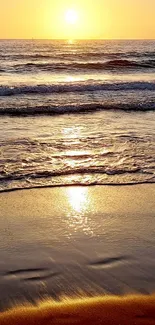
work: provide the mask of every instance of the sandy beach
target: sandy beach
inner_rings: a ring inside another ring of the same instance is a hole
[[[0,304],[1,310],[9,306],[26,301],[33,302],[39,299],[50,297],[59,300],[63,296],[75,297],[80,296],[92,296],[109,294],[120,295],[138,293],[146,294],[155,292],[155,278],[154,274],[155,264],[154,256],[155,252],[154,236],[155,232],[154,222],[155,210],[155,184],[149,184],[133,186],[105,186],[83,187],[68,187],[37,189],[0,193],[0,285],[1,289],[0,296]]]

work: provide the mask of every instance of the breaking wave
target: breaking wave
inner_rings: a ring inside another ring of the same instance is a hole
[[[98,103],[74,104],[59,106],[61,105],[45,105],[33,107],[14,107],[0,108],[0,115],[24,116],[27,115],[27,116],[42,115],[52,115],[65,114],[69,114],[86,113],[101,110],[109,110],[138,111],[144,111],[155,110],[155,102],[151,102],[147,103],[128,103],[130,104],[124,103],[102,103]]]
[[[0,86],[0,96],[11,96],[29,94],[44,94],[49,93],[47,94],[58,93],[74,92],[103,91],[131,91],[144,90],[155,91],[155,82],[116,82],[112,83],[94,82],[78,82],[76,83],[70,83],[48,84],[44,85],[42,84],[34,86]]]
[[[21,71],[26,71],[39,70],[43,71],[66,70],[97,70],[122,69],[138,69],[155,68],[155,60],[152,59],[148,60],[144,60],[139,62],[137,61],[122,59],[112,59],[114,60],[109,60],[105,62],[100,61],[96,62],[74,62],[76,61],[70,62],[49,62],[28,62],[24,64],[17,64],[13,65],[13,69],[20,72]]]

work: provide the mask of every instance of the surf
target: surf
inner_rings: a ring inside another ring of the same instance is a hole
[[[48,84],[30,85],[4,86],[0,86],[0,96],[14,96],[21,95],[42,94],[65,93],[79,92],[98,91],[121,91],[144,90],[155,91],[155,82],[134,81],[128,82],[107,82],[88,80],[89,81],[84,81],[68,83],[62,83],[64,82],[57,84],[58,83]]]

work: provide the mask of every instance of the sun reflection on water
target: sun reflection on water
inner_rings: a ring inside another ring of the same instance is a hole
[[[71,39],[67,40],[67,42],[69,45],[73,45],[75,42],[75,40],[74,39]]]
[[[89,205],[89,201],[88,188],[86,187],[72,187],[67,189],[67,195],[68,201],[70,205],[70,212],[67,219],[68,226],[70,230],[70,237],[75,233],[84,233],[87,235],[93,235],[93,231],[90,222],[88,215]]]
[[[76,78],[72,76],[67,76],[66,78],[65,76],[65,81],[68,82],[75,82],[76,80]]]
[[[80,213],[86,210],[88,202],[88,193],[87,188],[83,187],[72,188],[72,187],[68,189],[68,200],[72,209],[76,212]]]
[[[62,128],[62,132],[61,130],[63,137],[63,138],[76,139],[74,138],[78,139],[81,138],[81,132],[83,129],[82,127],[78,125],[79,126],[75,126]]]

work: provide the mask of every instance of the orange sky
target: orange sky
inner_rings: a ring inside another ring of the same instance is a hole
[[[55,39],[58,38],[62,39],[91,38],[114,39],[143,38],[155,39],[155,0],[71,0],[5,0],[0,0],[0,38],[51,38]],[[69,24],[65,18],[65,14],[68,9],[72,9],[77,12],[78,18],[75,24]]]

